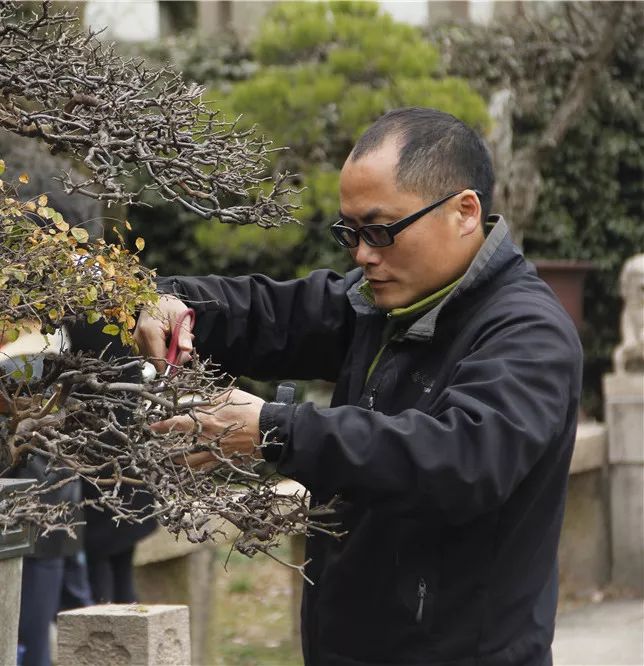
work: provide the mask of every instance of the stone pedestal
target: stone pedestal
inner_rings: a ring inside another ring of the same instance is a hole
[[[608,431],[608,457],[610,472],[611,536],[612,556],[612,582],[618,586],[629,588],[640,595],[644,595],[644,373],[624,372],[604,376],[604,388],[606,419]]]
[[[79,666],[101,666],[105,665],[124,666],[187,666],[191,665],[188,609],[184,606],[149,606],[133,604],[123,605],[105,604],[58,613],[58,663]]]

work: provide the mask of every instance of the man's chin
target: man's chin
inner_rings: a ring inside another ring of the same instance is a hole
[[[407,304],[404,299],[394,294],[374,293],[374,301],[377,308],[384,311],[390,311],[397,308],[406,307]]]

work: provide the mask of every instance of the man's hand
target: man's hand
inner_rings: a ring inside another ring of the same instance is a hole
[[[219,443],[224,455],[231,458],[234,454],[261,459],[261,454],[257,447],[261,442],[261,435],[259,429],[259,416],[265,401],[258,397],[238,389],[232,389],[224,394],[219,402],[209,407],[195,409],[201,429],[199,440],[206,441],[214,439],[229,428],[234,428]],[[150,425],[152,430],[159,433],[176,432],[195,432],[198,426],[190,415],[181,415]],[[198,468],[214,465],[214,457],[208,451],[187,455],[186,462],[191,467]]]
[[[173,295],[162,295],[154,309],[144,310],[140,313],[134,335],[135,340],[142,355],[151,358],[158,372],[162,372],[165,368],[163,361],[168,351],[168,339],[174,330],[178,318],[189,308]],[[188,325],[188,320],[184,320],[178,340],[179,352],[176,364],[182,365],[189,360],[193,347],[192,341],[193,337]]]

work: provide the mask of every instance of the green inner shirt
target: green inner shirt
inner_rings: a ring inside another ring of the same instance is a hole
[[[380,348],[368,370],[365,383],[368,381],[389,341],[398,333],[406,331],[413,322],[442,302],[462,280],[462,276],[452,283],[409,306],[391,309],[387,314],[387,322],[383,331]],[[369,284],[366,280],[359,288],[361,295],[372,304],[376,304]]]

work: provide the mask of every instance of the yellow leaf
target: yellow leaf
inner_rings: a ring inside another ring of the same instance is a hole
[[[0,159],[0,175],[4,173],[5,169],[5,161]]]
[[[90,285],[87,290],[86,295],[86,299],[88,303],[90,303],[96,301],[97,297],[97,290],[95,286],[94,285]]]
[[[54,218],[54,223],[56,227],[60,230],[65,232],[69,230],[69,224],[64,221],[64,220],[60,214],[56,214],[59,216],[59,219]]]
[[[59,316],[57,309],[53,308],[48,311],[48,315],[51,320],[54,321],[58,320]]]
[[[138,250],[141,251],[143,250],[145,246],[145,242],[143,238],[139,237],[135,240],[135,244]]]
[[[107,324],[107,325],[103,327],[102,332],[109,335],[118,335],[120,331],[120,327],[114,324]]]
[[[128,231],[131,231],[132,229],[132,227],[128,220],[125,221],[125,226]]]
[[[89,234],[86,230],[79,227],[74,227],[70,230],[72,235],[78,242],[83,243],[87,242],[89,238]]]
[[[46,195],[42,193],[38,198],[37,202],[39,207],[44,207],[48,204],[48,199]]]
[[[25,204],[25,206],[26,210],[30,212],[35,212],[36,208],[36,206],[34,202],[30,201]]]
[[[29,182],[29,176],[25,173],[21,173],[18,178],[19,182],[23,184],[28,184]]]

